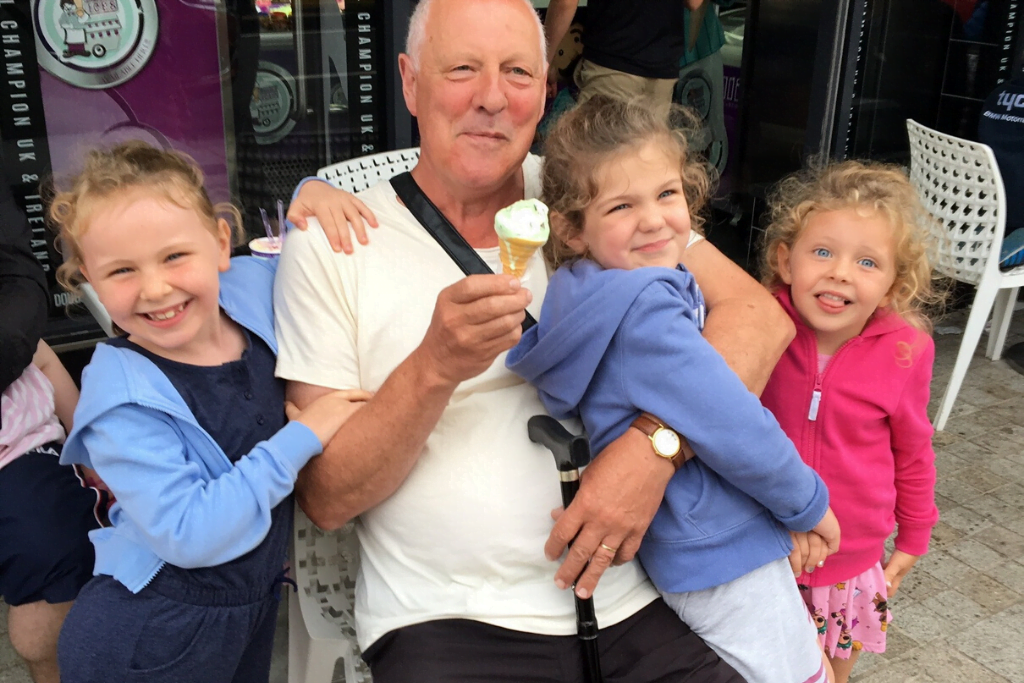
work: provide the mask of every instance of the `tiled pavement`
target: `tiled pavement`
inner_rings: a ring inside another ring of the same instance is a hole
[[[938,475],[937,500],[942,517],[934,533],[931,553],[920,561],[891,602],[894,620],[888,632],[888,651],[885,655],[863,654],[851,680],[859,683],[1024,683],[1024,378],[1002,362],[990,363],[982,354],[987,337],[983,338],[945,431],[935,436]],[[937,354],[931,411],[935,408],[951,372],[960,341],[959,334],[937,334]],[[6,606],[0,605],[0,683],[31,683],[6,638]],[[272,675],[273,683],[286,681],[286,611],[283,602]],[[1024,340],[1024,311],[1017,312],[1007,345]],[[966,310],[951,314],[940,326],[964,327]]]

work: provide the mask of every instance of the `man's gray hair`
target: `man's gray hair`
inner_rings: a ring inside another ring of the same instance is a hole
[[[415,8],[410,18],[405,49],[405,53],[409,55],[414,70],[418,70],[420,55],[425,38],[427,20],[431,6],[435,0],[421,0]],[[530,0],[521,0],[529,9],[534,19],[539,36],[539,43],[542,65],[547,65],[547,53],[544,29],[536,10]]]

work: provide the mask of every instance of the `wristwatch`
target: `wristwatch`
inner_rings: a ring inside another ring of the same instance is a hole
[[[682,449],[682,440],[678,433],[653,416],[647,413],[643,413],[634,420],[631,426],[636,428],[647,436],[651,441],[655,454],[670,461],[677,471],[688,460],[693,452]]]

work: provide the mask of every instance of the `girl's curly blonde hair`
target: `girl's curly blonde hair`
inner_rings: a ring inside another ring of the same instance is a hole
[[[598,95],[565,114],[556,124],[544,142],[544,163],[542,179],[542,199],[550,210],[552,231],[544,249],[549,266],[555,267],[580,257],[566,242],[583,232],[585,209],[599,193],[595,173],[609,158],[628,150],[635,150],[652,140],[663,141],[665,151],[678,158],[685,196],[691,216],[691,228],[699,233],[703,220],[699,214],[710,194],[711,182],[702,159],[688,151],[686,134],[697,128],[697,118],[687,109],[674,106],[669,117],[662,119],[640,101],[623,101]]]
[[[179,207],[195,210],[208,225],[212,233],[217,235],[217,219],[224,216],[233,227],[235,244],[240,243],[244,235],[240,211],[230,203],[212,204],[203,184],[204,176],[198,164],[189,156],[180,152],[160,150],[142,141],[129,141],[107,149],[93,150],[87,156],[83,169],[70,180],[70,189],[54,193],[48,215],[52,225],[59,233],[63,262],[57,271],[57,279],[68,291],[76,291],[84,279],[81,271],[82,261],[80,239],[89,228],[91,215],[109,200],[119,198],[132,188],[143,187],[152,189]]]
[[[934,219],[927,213],[903,170],[898,167],[879,163],[852,160],[839,163],[813,163],[810,168],[784,179],[769,196],[769,223],[763,238],[761,278],[764,285],[773,291],[785,286],[779,272],[778,253],[780,244],[792,249],[814,212],[861,208],[872,210],[885,218],[892,230],[895,241],[895,279],[891,289],[889,308],[922,331],[931,332],[931,318],[941,307],[948,293],[948,284],[934,279],[930,251],[932,239],[925,225]]]

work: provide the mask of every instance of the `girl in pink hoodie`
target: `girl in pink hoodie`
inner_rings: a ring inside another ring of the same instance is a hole
[[[798,334],[776,368],[761,398],[796,445],[804,461],[817,471],[829,488],[831,504],[843,531],[840,549],[826,561],[815,533],[795,534],[792,562],[800,588],[839,683],[846,682],[860,651],[883,652],[889,615],[887,601],[927,547],[938,513],[934,503],[935,468],[931,426],[926,414],[934,353],[925,307],[943,298],[933,287],[924,226],[925,214],[906,175],[893,167],[852,161],[813,169],[784,181],[773,198],[771,222],[765,234],[764,280],[794,320]],[[884,542],[898,525],[894,552],[886,559]]]

